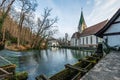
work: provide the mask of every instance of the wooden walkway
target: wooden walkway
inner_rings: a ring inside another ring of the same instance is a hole
[[[4,57],[0,56],[0,80],[4,78],[5,77],[10,76],[14,73],[11,72],[11,73],[4,69],[3,70],[4,66],[11,65],[12,63],[6,59]]]
[[[114,51],[110,52],[110,54],[106,55],[96,66],[92,69],[82,78],[79,80],[120,80],[120,51]]]

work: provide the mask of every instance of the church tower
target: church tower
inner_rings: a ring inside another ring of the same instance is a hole
[[[87,26],[84,19],[83,12],[82,10],[81,13],[81,14],[78,26],[78,32],[81,33],[82,33],[83,30],[87,28]]]

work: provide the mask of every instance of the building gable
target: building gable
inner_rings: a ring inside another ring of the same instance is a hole
[[[104,36],[106,34],[115,33],[119,33],[120,31],[120,23],[115,23],[117,24],[113,24],[104,32]]]
[[[119,16],[115,21],[115,23],[120,22],[120,14]]]
[[[108,22],[105,26],[106,27],[104,27],[95,34],[96,36],[103,37],[105,35],[115,35],[120,34],[120,27],[119,29],[120,23],[120,7],[118,10]]]

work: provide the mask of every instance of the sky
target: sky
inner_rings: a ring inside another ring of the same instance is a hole
[[[67,34],[68,32],[69,38],[71,37],[73,33],[77,31],[78,23],[80,18],[81,12],[81,8],[82,8],[84,16],[87,26],[88,27],[92,26],[93,25],[98,23],[107,19],[110,19],[114,14],[120,7],[120,0],[38,0],[38,6],[36,10],[36,16],[39,17],[43,12],[44,8],[48,7],[49,8],[51,9],[52,7],[52,11],[51,16],[53,17],[57,16],[59,20],[58,21],[56,24],[58,26],[58,30],[59,30],[57,34],[56,34],[53,36],[57,38],[61,37],[64,37],[66,32]]]

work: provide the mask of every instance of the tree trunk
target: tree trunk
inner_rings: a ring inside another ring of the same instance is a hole
[[[3,32],[3,36],[2,41],[5,41],[5,28],[4,26]]]

